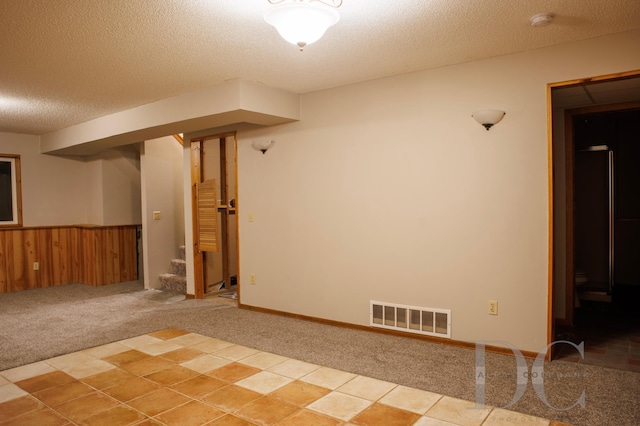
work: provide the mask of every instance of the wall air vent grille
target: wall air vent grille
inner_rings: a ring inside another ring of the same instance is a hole
[[[451,338],[451,310],[428,308],[374,301],[370,301],[370,326],[393,330],[445,338]]]

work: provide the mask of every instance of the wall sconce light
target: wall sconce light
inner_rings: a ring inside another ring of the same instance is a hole
[[[298,46],[301,51],[308,45],[313,43],[321,38],[329,27],[333,26],[339,21],[340,15],[336,9],[342,5],[342,0],[267,0],[273,6],[264,12],[265,21],[276,28],[280,35],[287,41]]]
[[[492,109],[488,109],[484,110],[479,110],[472,113],[472,116],[477,122],[485,127],[487,131],[494,125],[501,121],[506,113],[504,111]]]
[[[273,140],[263,140],[259,141],[253,141],[251,145],[254,150],[262,152],[264,154],[271,148],[275,145],[275,141]]]

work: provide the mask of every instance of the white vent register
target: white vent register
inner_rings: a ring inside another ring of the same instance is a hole
[[[451,311],[443,309],[429,308],[405,305],[374,301],[370,301],[370,326],[394,330],[446,338],[451,338]]]

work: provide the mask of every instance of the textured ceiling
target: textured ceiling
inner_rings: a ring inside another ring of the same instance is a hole
[[[109,114],[214,85],[229,79],[240,78],[295,92],[303,93],[381,77],[459,63],[640,28],[640,0],[346,0],[340,9],[341,19],[322,39],[301,52],[280,38],[276,31],[263,20],[262,13],[270,4],[263,0],[0,0],[0,131],[36,134],[43,134]],[[535,28],[529,24],[530,16],[550,11],[557,17],[551,26]]]

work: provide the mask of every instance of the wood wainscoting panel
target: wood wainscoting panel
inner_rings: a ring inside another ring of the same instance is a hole
[[[124,226],[67,226],[6,229],[0,230],[0,293],[48,287],[71,283],[83,283],[89,285],[98,286],[128,281],[137,280],[137,224]],[[39,269],[33,269],[36,261]]]

